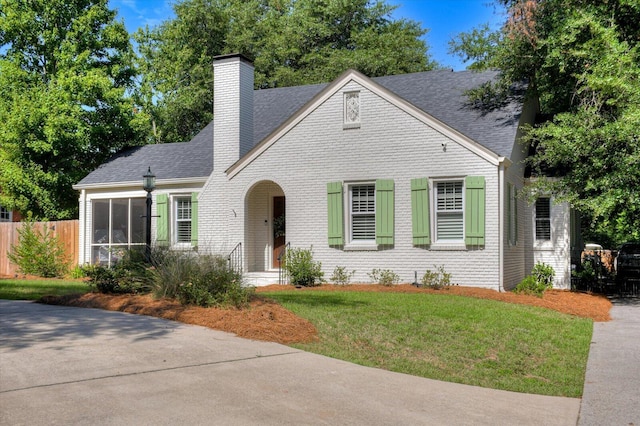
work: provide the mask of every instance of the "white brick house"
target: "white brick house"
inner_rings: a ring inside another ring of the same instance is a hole
[[[258,275],[277,280],[278,254],[287,242],[293,247],[313,248],[314,258],[322,263],[326,278],[337,265],[356,271],[353,282],[367,282],[372,269],[392,269],[405,283],[442,264],[454,283],[500,290],[513,288],[538,260],[554,265],[557,287],[568,287],[570,266],[570,209],[565,205],[544,201],[531,206],[516,194],[525,184],[523,160],[527,149],[518,143],[522,126],[535,120],[535,104],[516,100],[496,109],[486,111],[469,104],[465,92],[497,77],[496,71],[483,73],[439,71],[374,78],[349,70],[329,84],[253,91],[253,64],[241,55],[225,55],[214,61],[214,120],[189,143],[145,146],[120,153],[73,187],[80,190],[80,262],[110,262],[114,248],[143,245],[144,192],[141,187],[141,178],[149,166],[157,176],[154,204],[153,241],[171,246],[225,254],[237,248],[247,280]]]

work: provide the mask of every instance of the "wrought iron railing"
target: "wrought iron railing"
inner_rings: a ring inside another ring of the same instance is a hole
[[[243,273],[242,249],[242,244],[240,241],[229,254],[227,258],[228,264],[229,269],[241,274]]]
[[[279,277],[278,282],[280,285],[287,284],[289,278],[286,269],[283,269],[283,264],[287,251],[290,247],[290,241],[282,248],[278,254],[277,258],[278,264],[278,273]]]

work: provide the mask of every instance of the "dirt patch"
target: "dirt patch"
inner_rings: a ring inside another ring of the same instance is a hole
[[[317,340],[317,330],[310,322],[295,315],[276,303],[257,296],[248,310],[193,307],[186,307],[173,300],[167,299],[154,299],[150,296],[112,295],[91,293],[82,295],[72,295],[56,297],[45,297],[42,302],[51,304],[104,309],[146,315],[198,325],[233,333],[241,337],[286,344],[300,342],[309,342]],[[603,296],[556,290],[547,291],[543,298],[509,293],[501,293],[486,289],[454,286],[439,290],[424,289],[409,285],[398,285],[389,287],[378,285],[353,285],[345,286],[323,285],[318,287],[304,288],[296,291],[354,291],[449,294],[544,307],[568,314],[589,318],[595,321],[609,321],[610,301]],[[291,286],[272,285],[257,288],[258,296],[271,292],[292,290]]]

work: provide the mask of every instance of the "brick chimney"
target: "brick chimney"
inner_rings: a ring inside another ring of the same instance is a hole
[[[240,54],[231,54],[213,57],[214,77],[214,173],[222,173],[253,147],[253,103],[254,67],[252,61]]]

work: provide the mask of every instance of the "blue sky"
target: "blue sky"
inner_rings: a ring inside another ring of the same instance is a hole
[[[426,40],[430,47],[429,51],[433,58],[442,65],[458,70],[464,70],[465,66],[458,58],[448,54],[448,43],[457,33],[469,31],[473,28],[488,22],[493,28],[497,28],[504,19],[503,11],[492,4],[491,0],[386,0],[391,4],[399,6],[393,14],[394,18],[405,18],[414,20],[420,23],[423,28],[428,28],[429,32],[426,36]],[[152,27],[174,16],[171,8],[172,0],[109,0],[110,7],[119,10],[118,19],[123,19],[128,31],[132,33],[138,28],[148,25]]]

